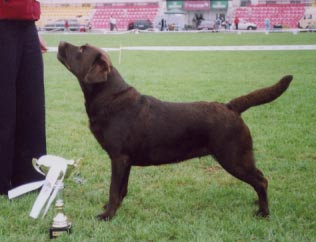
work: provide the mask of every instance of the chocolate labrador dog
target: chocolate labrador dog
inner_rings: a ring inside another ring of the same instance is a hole
[[[77,77],[85,98],[85,105],[89,120],[91,131],[99,143],[108,154],[111,160],[112,175],[108,202],[104,207],[104,212],[99,215],[99,219],[108,220],[114,216],[128,190],[128,182],[131,166],[143,166],[158,165],[179,162],[196,157],[212,155],[227,172],[252,186],[257,193],[259,200],[259,209],[257,214],[264,217],[269,215],[267,192],[268,183],[262,172],[255,165],[250,131],[241,118],[241,113],[251,107],[271,102],[280,96],[288,88],[293,76],[285,76],[278,82],[272,86],[254,91],[244,96],[238,97],[227,103],[209,102],[178,103],[162,101],[150,96],[143,95],[134,88],[126,83],[118,71],[113,65],[107,53],[90,45],[77,46],[64,42],[60,42],[58,50],[58,58],[65,67]]]

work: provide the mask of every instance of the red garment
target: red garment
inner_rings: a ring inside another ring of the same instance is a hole
[[[39,19],[40,17],[40,4],[38,1],[34,0],[0,0],[0,19],[21,20],[30,20],[35,21]]]
[[[239,18],[237,17],[235,17],[234,23],[237,24],[239,23]]]

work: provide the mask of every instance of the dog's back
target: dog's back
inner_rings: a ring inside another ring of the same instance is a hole
[[[235,129],[239,129],[243,127],[243,122],[239,115],[228,109],[225,104],[204,102],[184,103],[180,103],[164,102],[152,97],[144,96],[142,98],[138,116],[130,122],[130,128],[124,130],[129,136],[129,140],[134,142],[127,142],[127,149],[133,147],[130,151],[131,160],[134,165],[157,165],[178,162],[192,158],[216,153],[217,147],[224,145],[226,137],[235,132]]]

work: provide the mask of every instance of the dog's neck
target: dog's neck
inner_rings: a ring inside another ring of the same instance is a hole
[[[110,110],[114,110],[116,106],[120,106],[121,104],[126,102],[130,104],[134,101],[138,99],[140,95],[135,89],[126,83],[114,66],[111,71],[108,75],[107,80],[104,82],[91,84],[81,85],[84,93],[86,110],[90,117],[94,115],[98,109],[102,109],[100,105],[104,108],[103,109],[107,107]]]
[[[86,102],[88,103],[96,98],[102,93],[102,96],[106,98],[110,98],[111,96],[115,96],[119,93],[123,92],[131,87],[124,81],[124,80],[120,74],[115,67],[112,67],[111,71],[108,73],[107,80],[104,82],[89,84],[85,84],[81,81],[80,84],[84,94]]]

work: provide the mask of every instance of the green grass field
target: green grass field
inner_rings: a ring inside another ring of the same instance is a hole
[[[278,81],[283,75],[291,74],[295,77],[288,91],[275,102],[248,110],[242,115],[252,133],[257,164],[269,181],[269,196],[271,216],[266,220],[254,216],[257,207],[255,203],[256,195],[252,188],[229,175],[210,157],[198,158],[182,163],[157,167],[132,167],[128,195],[112,221],[100,222],[94,217],[102,211],[102,206],[107,200],[110,181],[110,160],[89,131],[83,96],[77,80],[56,60],[56,53],[44,54],[48,153],[71,159],[83,157],[78,175],[86,182],[78,184],[71,179],[67,181],[65,191],[66,213],[73,223],[73,235],[60,237],[56,241],[92,242],[113,241],[198,241],[202,242],[294,241],[316,241],[316,194],[315,190],[316,152],[316,110],[316,51],[276,51],[190,52],[122,51],[122,64],[118,64],[118,52],[110,52],[113,63],[129,83],[142,92],[164,100],[186,102],[204,100],[226,102],[233,98],[258,88],[265,87]],[[303,33],[296,35],[290,33],[258,34],[195,33],[191,34],[152,34],[105,35],[43,35],[48,46],[56,46],[61,39],[77,44],[89,43],[101,47],[140,46],[170,46],[243,45],[316,44],[316,33]],[[48,241],[48,230],[55,212],[52,206],[44,219],[33,220],[28,215],[37,194],[32,193],[12,201],[0,196],[0,241],[7,242],[25,241],[36,242]]]

